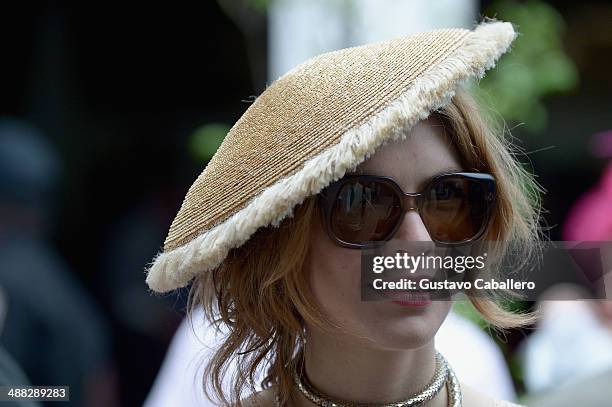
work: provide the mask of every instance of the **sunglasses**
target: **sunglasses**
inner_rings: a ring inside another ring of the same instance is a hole
[[[400,226],[407,211],[417,210],[432,240],[439,245],[459,245],[474,241],[481,237],[488,225],[495,202],[496,185],[494,177],[490,174],[461,172],[444,174],[433,177],[423,191],[418,193],[405,193],[391,177],[368,175],[348,175],[324,189],[319,195],[324,223],[328,234],[333,241],[343,247],[355,249],[365,247],[367,242],[386,241],[392,238]]]

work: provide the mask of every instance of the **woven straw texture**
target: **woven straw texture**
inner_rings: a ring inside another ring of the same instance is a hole
[[[345,49],[320,55],[296,67],[269,86],[253,103],[231,129],[215,155],[189,190],[165,240],[163,252],[158,255],[150,267],[147,279],[150,289],[165,292],[185,285],[198,273],[219,266],[231,248],[240,246],[260,227],[278,223],[292,213],[293,207],[331,183],[362,162],[383,143],[402,136],[417,122],[448,101],[459,84],[471,77],[481,77],[509,47],[516,34],[510,23],[486,22],[473,31],[462,29],[442,29],[384,42]]]

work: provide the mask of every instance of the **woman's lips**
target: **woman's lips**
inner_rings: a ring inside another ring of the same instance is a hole
[[[430,292],[425,290],[417,289],[407,289],[403,290],[391,289],[381,290],[380,294],[390,300],[397,305],[411,307],[422,307],[428,305],[432,302]],[[415,282],[417,287],[418,287],[420,280],[429,279],[425,276],[421,275],[410,275],[401,277],[406,280],[411,280]]]
[[[403,290],[385,290],[381,292],[385,297],[391,300],[391,302],[401,306],[414,307],[421,307],[429,305],[432,301],[429,292],[416,290],[411,290],[407,291]]]

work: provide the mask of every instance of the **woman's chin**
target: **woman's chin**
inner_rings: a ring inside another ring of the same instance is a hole
[[[417,349],[426,345],[432,341],[438,327],[432,326],[430,322],[421,320],[422,321],[410,321],[403,324],[389,324],[383,329],[378,329],[371,335],[374,343],[379,347],[386,349],[400,350]]]
[[[362,314],[359,323],[364,333],[363,337],[369,338],[369,343],[385,349],[417,349],[430,343],[449,312],[452,303],[444,301],[432,301],[426,304],[418,303],[419,304],[396,303],[392,301],[380,301],[372,304],[371,312]]]

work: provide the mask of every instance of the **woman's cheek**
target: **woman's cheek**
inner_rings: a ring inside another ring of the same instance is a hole
[[[317,255],[313,253],[313,257],[310,263],[310,282],[314,296],[317,301],[322,307],[324,312],[341,318],[346,316],[347,313],[354,304],[360,301],[360,251],[356,250],[350,250],[339,248],[342,253],[330,253]]]

